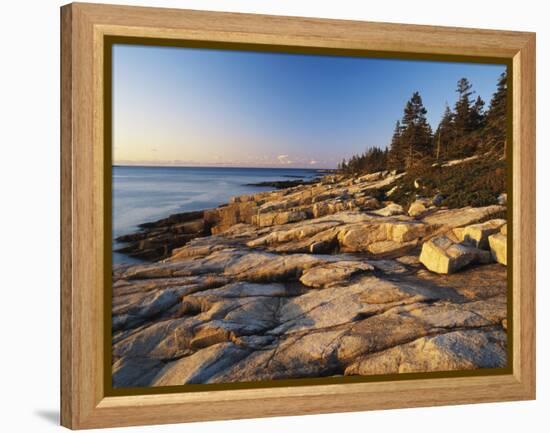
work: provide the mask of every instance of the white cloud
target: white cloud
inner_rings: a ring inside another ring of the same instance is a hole
[[[289,164],[293,163],[293,161],[289,159],[289,155],[285,154],[281,154],[283,155],[278,155],[277,158],[279,162],[279,163],[284,164]]]

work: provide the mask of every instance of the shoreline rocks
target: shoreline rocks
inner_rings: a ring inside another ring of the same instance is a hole
[[[429,240],[423,244],[419,260],[428,270],[441,274],[448,274],[453,273],[475,262],[482,263],[486,263],[490,262],[490,253],[461,243],[455,243],[445,236],[440,236]]]
[[[451,234],[455,241],[444,235],[429,240],[422,245],[422,249],[419,260],[431,271],[442,274],[447,274],[455,272],[473,263],[491,263],[491,258],[500,263],[506,265],[506,220],[500,219],[493,219],[485,222],[452,229]]]
[[[492,234],[488,238],[489,245],[491,253],[494,259],[499,263],[506,266],[507,264],[507,226],[505,223],[501,228],[499,233]]]
[[[253,183],[245,184],[245,186],[271,187],[278,189],[284,189],[297,186],[305,185],[309,185],[315,183],[319,181],[318,177],[317,179],[310,180],[298,179],[294,180],[276,181],[268,181]],[[298,176],[292,176],[295,177],[300,177]]]
[[[424,200],[415,212],[376,197],[376,188],[391,188],[400,175],[382,171],[352,179],[331,175],[313,184],[235,197],[225,205],[197,213],[181,214],[141,226],[141,231],[124,237],[129,253],[157,261],[113,267],[113,386],[159,386],[192,383],[217,383],[342,375],[458,370],[506,366],[507,323],[506,246],[506,221],[498,219],[506,207],[496,205],[479,208],[446,209]]]
[[[197,211],[195,212],[188,212],[172,215],[166,218],[152,222],[144,223],[139,225],[140,231],[130,234],[119,236],[115,240],[125,245],[118,248],[114,251],[136,258],[147,260],[157,260],[168,257],[174,249],[182,246],[194,238],[210,234],[205,217],[205,211]]]

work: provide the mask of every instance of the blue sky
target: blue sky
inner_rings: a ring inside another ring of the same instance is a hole
[[[505,70],[505,65],[497,65],[283,54],[149,46],[114,45],[113,53],[113,162],[120,164],[138,164],[333,168],[340,161],[373,146],[385,147],[389,144],[395,121],[401,117],[404,105],[414,91],[419,91],[428,112],[428,119],[434,130],[447,102],[452,106],[456,99],[456,81],[465,76],[472,82],[474,89],[488,104],[495,89],[498,76]]]

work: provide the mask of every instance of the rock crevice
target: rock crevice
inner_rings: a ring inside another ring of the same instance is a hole
[[[402,207],[372,196],[376,188],[389,187],[401,176],[395,173],[377,173],[350,180],[329,175],[320,181],[271,192],[236,197],[220,208],[175,216],[143,225],[140,232],[119,239],[128,243],[126,252],[157,261],[113,268],[113,387],[152,386],[268,380],[339,375],[363,375],[505,367],[507,360],[506,220],[498,219],[506,208],[499,205],[477,208],[447,209],[436,206],[437,200],[416,200],[406,214]]]

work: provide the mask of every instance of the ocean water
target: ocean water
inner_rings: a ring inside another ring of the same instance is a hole
[[[299,169],[196,167],[153,167],[131,166],[114,166],[112,170],[112,220],[113,250],[121,246],[113,240],[118,236],[138,230],[138,224],[163,218],[175,213],[212,208],[227,202],[233,196],[270,190],[274,188],[251,186],[246,184],[268,181],[302,179],[307,180],[315,177],[320,173],[316,170]],[[113,263],[134,263],[139,261],[122,254],[113,252]]]

